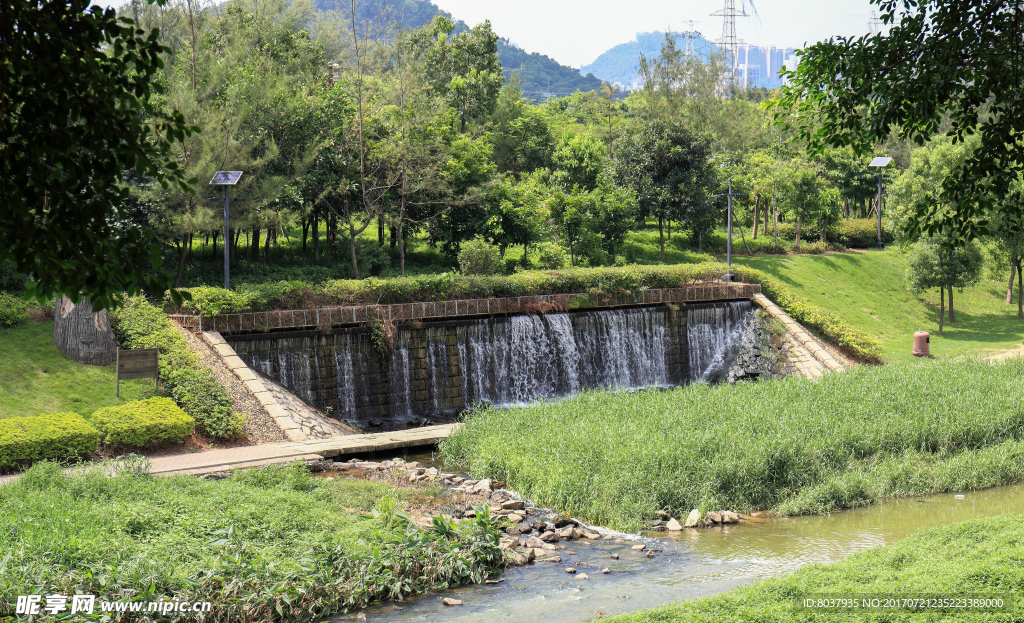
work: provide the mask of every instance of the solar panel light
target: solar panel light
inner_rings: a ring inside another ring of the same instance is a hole
[[[237,184],[243,172],[241,171],[217,171],[214,175],[209,184],[209,185],[232,186]]]
[[[890,157],[875,157],[867,166],[879,169],[878,174],[877,209],[877,245],[879,249],[884,249],[884,244],[882,236],[881,213],[882,191],[882,168],[886,167],[894,159]]]

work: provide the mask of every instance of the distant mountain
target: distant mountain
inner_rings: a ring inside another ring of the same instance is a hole
[[[646,32],[637,34],[635,40],[615,46],[600,55],[596,60],[580,69],[580,74],[591,74],[600,80],[618,84],[627,89],[639,86],[642,82],[638,72],[639,60],[641,52],[649,59],[657,57],[665,40],[665,32]],[[715,46],[699,33],[684,33],[672,32],[678,48],[683,51],[687,50],[688,38],[692,44],[694,53],[706,60]]]
[[[526,52],[506,39],[500,37],[497,43],[498,56],[504,70],[507,81],[512,71],[521,72],[523,94],[537,102],[552,96],[557,97],[568,95],[578,90],[587,91],[601,89],[601,80],[571,67],[566,66],[545,55]],[[453,17],[428,0],[406,0],[392,5],[392,14],[397,16],[403,28],[410,29],[420,28],[430,22],[436,14]],[[357,5],[356,21],[362,23],[375,19],[380,12],[380,0],[364,0]],[[336,0],[314,0],[320,10],[336,10],[339,6]],[[455,20],[457,33],[470,28],[463,21]]]

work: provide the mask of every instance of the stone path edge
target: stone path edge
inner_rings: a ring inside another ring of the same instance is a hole
[[[281,406],[273,395],[224,339],[218,331],[202,331],[200,337],[222,361],[229,370],[245,384],[291,442],[300,442],[308,440],[307,436],[302,430],[299,423],[293,420],[288,410]]]
[[[389,432],[343,436],[330,439],[302,442],[287,442],[213,450],[202,452],[174,455],[152,459],[150,473],[157,475],[200,474],[303,460],[329,458],[340,455],[369,453],[400,448],[430,446],[448,437],[459,424],[448,424]],[[0,476],[0,485],[16,480],[21,474]]]
[[[757,293],[750,298],[771,316],[783,324],[787,332],[819,362],[830,371],[837,372],[845,371],[845,367],[830,354],[799,324],[763,294]]]

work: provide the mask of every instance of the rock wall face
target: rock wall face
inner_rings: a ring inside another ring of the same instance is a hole
[[[743,347],[738,344],[755,314],[747,301],[684,306],[663,305],[592,311],[505,316],[408,323],[390,328],[349,327],[326,332],[304,332],[227,336],[236,353],[251,367],[332,416],[366,430],[394,429],[450,421],[464,410],[478,404],[510,405],[569,395],[592,388],[626,389],[675,386],[695,380],[727,380]]]

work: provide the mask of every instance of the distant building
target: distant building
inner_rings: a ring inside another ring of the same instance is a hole
[[[783,84],[777,73],[785,66],[788,67],[787,62],[794,58],[795,48],[764,47],[751,45],[742,45],[737,51],[737,62],[738,76],[742,85],[751,88],[765,87],[770,89],[779,88]]]

